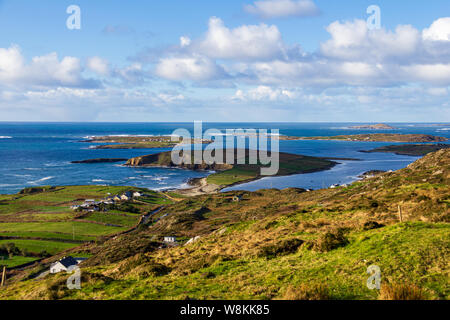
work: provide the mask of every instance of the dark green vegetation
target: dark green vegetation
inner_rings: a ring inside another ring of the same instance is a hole
[[[164,195],[147,190],[131,187],[78,186],[58,187],[43,186],[24,189],[16,195],[0,195],[0,246],[12,244],[17,250],[11,250],[6,254],[2,255],[3,259],[0,263],[11,267],[32,261],[34,259],[43,258],[79,246],[83,243],[125,231],[137,225],[141,215],[149,212],[162,205],[172,203]],[[70,209],[72,205],[82,204],[86,198],[99,200],[109,195],[121,194],[127,191],[141,191],[148,195],[137,200],[119,203],[114,205],[103,212],[80,212]]]
[[[354,141],[380,142],[443,142],[448,140],[447,138],[434,136],[430,135],[420,134],[398,134],[379,133],[375,134],[366,134],[346,135],[332,136],[310,137],[302,137],[298,139],[303,140],[331,140]]]
[[[72,250],[71,254],[83,254],[92,256],[82,264],[82,290],[67,290],[66,285],[67,274],[50,275],[37,281],[28,278],[39,269],[32,268],[9,275],[8,285],[0,293],[1,299],[338,299],[448,299],[450,295],[449,268],[450,248],[450,149],[431,153],[402,170],[386,173],[343,187],[306,192],[302,189],[264,190],[253,192],[232,192],[186,198],[165,207],[149,219],[148,224],[129,233],[112,238],[101,239]],[[367,268],[372,265],[380,266],[382,275],[382,291],[367,289],[366,282],[368,278]],[[160,249],[162,236],[177,236],[182,245]],[[198,236],[196,241],[185,246],[186,240]],[[398,206],[402,208],[402,222],[399,221]],[[240,196],[240,202],[232,201],[236,196]]]
[[[429,153],[437,151],[443,149],[450,148],[450,144],[409,144],[405,145],[393,145],[381,147],[372,150],[364,151],[359,152],[372,153],[376,152],[393,153],[400,155],[419,156],[423,156]]]
[[[242,150],[242,156],[235,150],[235,156],[234,165],[228,164],[208,164],[204,162],[201,164],[194,164],[193,153],[191,155],[191,162],[178,165],[174,164],[171,159],[171,152],[166,152],[138,157],[128,160],[127,165],[132,166],[156,166],[179,167],[194,170],[216,170],[218,172],[207,177],[207,183],[221,186],[225,186],[261,178],[260,172],[262,167],[268,167],[271,165],[253,164],[249,164],[249,150]],[[323,158],[313,157],[283,153],[279,153],[279,170],[276,176],[315,172],[329,169],[338,163]],[[239,159],[240,161],[248,164],[237,164]],[[216,151],[224,153],[224,149]],[[223,162],[226,158],[223,153]],[[272,157],[276,159],[276,153]]]

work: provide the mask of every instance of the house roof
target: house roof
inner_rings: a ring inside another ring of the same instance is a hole
[[[70,257],[66,257],[58,261],[60,263],[65,267],[67,268],[73,265],[77,265],[79,263],[73,257],[69,256]]]

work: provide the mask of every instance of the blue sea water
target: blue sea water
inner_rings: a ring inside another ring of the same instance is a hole
[[[127,158],[170,150],[165,149],[117,150],[102,150],[89,148],[95,144],[80,142],[90,136],[117,135],[170,135],[175,129],[185,128],[193,132],[193,123],[24,123],[0,122],[0,194],[15,193],[25,187],[45,185],[124,185],[144,187],[157,190],[186,187],[186,183],[190,178],[206,176],[207,172],[195,172],[177,169],[155,168],[131,168],[112,163],[98,164],[71,164],[71,161],[98,158]],[[395,170],[405,167],[418,158],[380,153],[362,153],[358,150],[367,150],[393,143],[326,141],[280,141],[280,151],[313,156],[347,157],[360,159],[363,161],[343,161],[331,170],[307,174],[284,177],[270,177],[231,188],[225,190],[255,190],[263,188],[278,188],[297,187],[317,189],[336,184],[348,183],[358,179],[358,175],[369,170]],[[203,123],[204,130],[215,128],[220,130],[241,128],[268,129],[279,129],[281,134],[292,136],[325,136],[347,134],[382,132],[403,133],[421,133],[442,136],[450,138],[450,124],[443,126],[437,126],[429,124],[391,124],[398,129],[377,131],[348,129],[355,124],[343,123]]]

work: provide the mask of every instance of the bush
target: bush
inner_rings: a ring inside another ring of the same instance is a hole
[[[384,227],[384,225],[374,221],[369,221],[363,224],[363,230],[367,231],[368,230],[377,229],[383,227]]]
[[[415,285],[407,284],[385,284],[381,286],[379,298],[381,300],[426,300],[427,298],[423,290]]]
[[[260,250],[258,256],[272,258],[277,256],[295,253],[298,249],[304,242],[303,240],[297,239],[290,239],[288,240],[284,240],[276,244],[263,247]]]
[[[151,276],[162,276],[168,274],[171,270],[170,268],[164,265],[155,262],[149,257],[143,254],[139,254],[133,257],[132,257],[127,260],[120,266],[119,270],[120,276],[125,276],[123,275],[131,274],[135,275],[139,277],[144,277],[145,278]]]
[[[16,247],[14,243],[7,243],[0,245],[0,255],[7,256],[11,256],[9,257],[21,255],[21,250],[17,247]]]
[[[322,252],[326,252],[345,246],[349,243],[348,239],[345,237],[343,229],[338,229],[336,230],[331,232],[327,232],[319,237],[316,241],[314,245],[314,248],[318,251]]]
[[[289,286],[286,291],[283,297],[284,300],[330,300],[331,298],[330,292],[329,288],[324,285],[311,285],[303,284],[298,287]]]

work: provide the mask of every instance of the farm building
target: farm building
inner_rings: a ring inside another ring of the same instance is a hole
[[[58,273],[64,271],[68,272],[67,271],[70,267],[74,265],[78,265],[80,262],[84,260],[85,259],[79,258],[81,259],[76,259],[70,256],[69,257],[65,257],[54,263],[50,265],[50,273],[55,274],[53,273]]]
[[[175,239],[177,238],[172,236],[167,236],[165,237],[164,238],[164,242],[167,243],[174,243],[178,240]]]
[[[127,201],[132,199],[133,197],[133,193],[129,192],[124,193],[121,197],[121,200]]]

